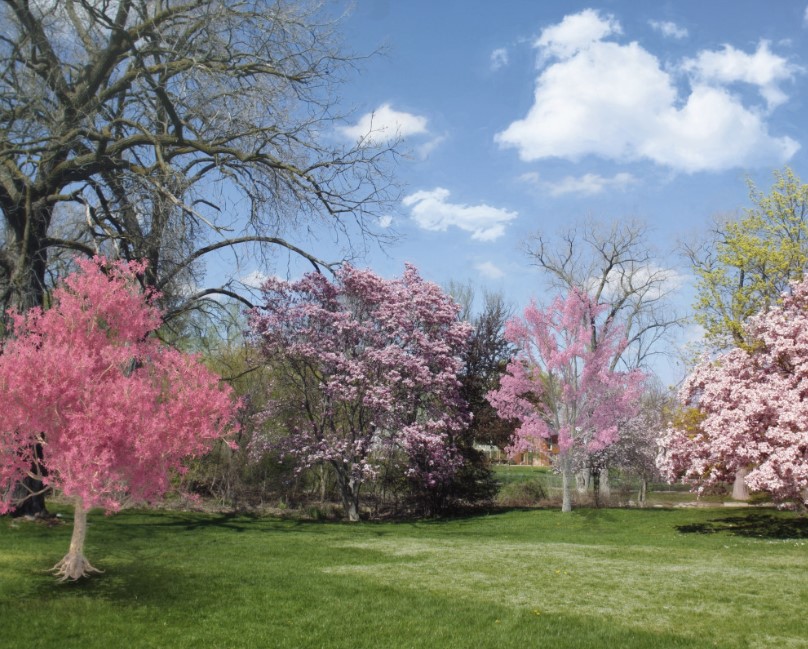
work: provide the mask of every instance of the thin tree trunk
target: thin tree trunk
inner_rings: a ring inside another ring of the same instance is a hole
[[[640,486],[638,496],[638,503],[640,507],[645,507],[647,502],[647,488],[648,482],[646,478],[642,477],[640,482]]]
[[[600,494],[601,496],[600,481],[601,473],[597,470],[590,472],[593,491],[593,503],[595,508],[600,508]]]
[[[608,506],[608,500],[611,496],[611,489],[609,479],[609,472],[608,468],[604,468],[600,470],[599,477],[599,487],[601,496],[606,499]]]
[[[571,487],[572,479],[569,459],[565,453],[561,460],[562,466],[562,512],[572,512],[572,502]]]
[[[589,469],[583,469],[575,474],[576,489],[579,495],[583,496],[587,493],[591,480],[591,474]]]
[[[93,572],[98,573],[102,572],[91,565],[83,555],[83,551],[87,526],[87,512],[81,498],[77,496],[74,507],[74,525],[68,554],[51,568],[60,581],[77,580],[82,577],[88,576]]]
[[[338,462],[331,462],[335,469],[343,507],[346,516],[350,522],[359,522],[359,493],[361,484],[352,476],[347,475],[344,468]]]

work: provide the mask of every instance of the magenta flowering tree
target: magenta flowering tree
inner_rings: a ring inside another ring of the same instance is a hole
[[[782,303],[750,318],[744,326],[746,345],[700,363],[684,382],[679,395],[682,406],[695,410],[693,414],[669,425],[659,442],[663,449],[658,460],[658,467],[669,480],[682,479],[700,490],[734,480],[739,474],[749,489],[769,493],[778,502],[790,501],[804,507],[808,502],[808,280],[792,284],[790,293],[783,296]]]
[[[380,458],[394,452],[406,458],[406,475],[421,489],[435,492],[449,483],[461,460],[452,440],[468,425],[468,413],[459,393],[459,359],[470,334],[469,326],[457,320],[458,307],[437,285],[424,281],[409,264],[401,278],[386,280],[368,270],[360,270],[347,265],[337,272],[333,283],[319,273],[311,273],[292,283],[272,279],[263,286],[264,305],[252,313],[250,323],[258,350],[273,369],[273,394],[284,396],[271,402],[268,414],[281,409],[291,411],[291,434],[285,438],[285,449],[298,458],[303,468],[328,463],[334,468],[346,516],[352,521],[358,520],[361,485],[378,473]],[[258,436],[252,446],[259,451],[272,442]]]
[[[600,321],[608,306],[595,304],[586,294],[573,290],[564,297],[559,295],[546,310],[531,302],[521,317],[514,317],[506,324],[505,337],[518,349],[501,380],[499,389],[491,391],[487,396],[502,418],[520,421],[508,450],[513,454],[532,449],[541,440],[557,444],[557,464],[562,476],[563,492],[562,511],[571,511],[571,482],[574,471],[582,465],[588,454],[602,451],[618,439],[620,425],[636,413],[645,375],[638,371],[623,372],[612,369],[612,361],[622,351],[625,341],[616,328],[605,326]],[[597,344],[593,346],[593,326],[600,333]]]
[[[38,466],[36,477],[73,500],[75,508],[73,535],[68,554],[53,568],[62,579],[77,579],[95,570],[83,555],[87,510],[93,506],[115,511],[125,499],[152,501],[168,490],[171,470],[181,469],[183,459],[205,452],[211,441],[222,437],[236,408],[229,389],[195,357],[165,346],[151,334],[162,323],[161,314],[142,291],[135,275],[144,271],[144,263],[110,263],[98,258],[77,262],[78,270],[53,291],[52,307],[46,311],[34,307],[24,313],[10,313],[13,334],[4,341],[0,358],[0,496],[0,513],[13,508],[11,486]]]

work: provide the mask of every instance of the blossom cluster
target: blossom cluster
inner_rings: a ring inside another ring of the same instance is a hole
[[[401,278],[386,280],[371,272],[345,265],[337,272],[333,282],[314,272],[293,283],[271,278],[263,287],[263,305],[251,314],[250,325],[254,342],[266,362],[272,365],[277,394],[287,401],[285,409],[276,402],[269,405],[271,414],[293,410],[293,431],[284,441],[286,450],[296,455],[305,466],[328,462],[337,469],[337,474],[352,478],[358,484],[375,474],[378,459],[394,450],[407,457],[406,475],[429,488],[449,481],[460,462],[452,439],[468,425],[469,417],[459,391],[460,356],[470,336],[470,326],[458,321],[458,307],[437,285],[424,281],[413,266],[407,266]],[[267,446],[259,440],[254,441],[254,449]]]
[[[163,494],[169,487],[170,470],[180,468],[183,459],[206,451],[211,440],[222,438],[236,407],[229,388],[195,356],[184,354],[161,343],[152,333],[163,322],[152,296],[143,293],[135,277],[145,269],[142,263],[111,263],[98,258],[76,262],[79,270],[65,279],[53,292],[52,306],[44,311],[36,307],[23,313],[10,313],[13,334],[4,341],[0,358],[0,493],[7,496],[0,504],[0,512],[10,509],[10,485],[26,476],[36,458],[37,445],[43,450],[44,483],[83,501],[85,507],[101,506],[111,511],[119,507],[124,497],[151,500]]]
[[[620,331],[601,318],[608,306],[596,304],[585,294],[572,290],[567,296],[557,296],[545,310],[532,303],[526,308],[522,317],[514,317],[507,323],[505,336],[519,350],[508,365],[498,389],[489,393],[488,398],[501,417],[520,421],[509,450],[512,454],[534,449],[539,440],[554,440],[562,453],[578,451],[584,454],[601,451],[618,440],[618,426],[636,413],[644,380],[642,373],[616,371],[611,365],[626,344]]]
[[[792,285],[791,293],[783,296],[782,303],[752,317],[745,325],[746,338],[752,342],[744,348],[736,348],[713,359],[704,359],[687,378],[681,388],[679,397],[683,407],[695,409],[697,415],[685,421],[671,423],[660,439],[664,452],[659,456],[658,467],[668,479],[681,479],[703,488],[731,481],[738,472],[746,473],[745,482],[750,489],[769,493],[778,501],[808,502],[808,362],[808,280]]]

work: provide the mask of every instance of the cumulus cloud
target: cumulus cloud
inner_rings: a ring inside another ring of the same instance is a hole
[[[393,109],[391,105],[386,103],[382,105],[374,111],[364,114],[353,126],[340,127],[339,130],[345,137],[356,140],[367,146],[372,146],[414,135],[427,134],[427,118],[406,112]]]
[[[383,215],[378,218],[378,223],[379,227],[384,228],[388,228],[392,225],[393,221],[393,217],[390,215]]]
[[[548,192],[552,196],[559,196],[572,193],[583,195],[594,195],[602,193],[609,189],[623,190],[638,181],[631,173],[621,172],[611,177],[605,177],[598,174],[588,173],[581,176],[567,176],[557,181],[542,181],[536,172],[532,172],[519,177],[522,181],[537,185]]]
[[[452,226],[471,233],[472,239],[483,241],[492,241],[503,235],[507,224],[518,216],[516,212],[494,207],[486,204],[468,205],[448,202],[450,193],[447,189],[439,187],[428,191],[419,191],[404,197],[403,204],[411,209],[411,216],[420,228],[431,231],[445,231]]]
[[[567,58],[609,36],[621,34],[623,29],[611,14],[603,18],[597,10],[587,9],[577,14],[566,16],[561,23],[544,29],[534,45],[546,56],[555,56],[561,58]]]
[[[783,101],[779,84],[797,74],[797,69],[782,58],[773,56],[764,42],[756,52],[741,59],[732,48],[716,53],[703,52],[679,66],[678,73],[691,75],[688,95],[677,89],[675,71],[664,70],[658,58],[635,42],[623,44],[607,39],[623,33],[617,20],[588,9],[544,30],[535,44],[539,51],[540,71],[535,85],[534,102],[525,117],[515,121],[494,137],[500,146],[516,148],[522,161],[531,161],[554,157],[577,160],[589,154],[623,162],[649,160],[678,171],[689,172],[726,169],[741,166],[779,165],[790,159],[800,146],[793,138],[770,136],[764,110],[746,106],[726,86],[733,82],[746,81],[757,86],[769,106]],[[739,65],[754,63],[753,70],[740,73]]]
[[[506,274],[497,266],[492,262],[486,261],[475,264],[475,269],[479,271],[480,274],[489,279],[500,279]]]
[[[507,48],[497,48],[491,52],[490,59],[490,68],[492,71],[496,71],[507,65],[509,61],[509,54]]]
[[[665,21],[649,20],[649,25],[656,31],[666,37],[676,39],[678,40],[686,38],[689,34],[687,29],[682,27],[671,21]]]
[[[694,58],[685,60],[682,67],[693,75],[699,82],[708,84],[727,85],[735,83],[746,83],[757,87],[771,109],[785,102],[788,97],[779,87],[780,83],[791,79],[801,70],[786,59],[771,52],[767,41],[762,41],[752,55],[726,44],[721,51],[702,51]]]

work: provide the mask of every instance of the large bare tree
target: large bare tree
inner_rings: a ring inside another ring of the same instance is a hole
[[[658,263],[648,238],[648,229],[642,222],[626,219],[609,223],[587,220],[555,235],[538,232],[527,243],[527,253],[552,288],[562,291],[576,289],[585,292],[598,304],[609,304],[609,310],[605,322],[607,326],[621,326],[628,341],[627,349],[613,361],[613,370],[619,362],[631,369],[646,366],[651,356],[663,352],[659,344],[670,334],[681,326],[683,319],[674,309],[671,298],[676,287],[676,273]],[[592,323],[592,345],[596,346],[601,333]]]
[[[50,256],[57,247],[149,260],[148,283],[175,297],[169,307],[178,312],[216,292],[233,293],[225,286],[200,286],[190,274],[213,251],[253,244],[252,254],[279,246],[317,262],[293,236],[326,225],[340,232],[368,235],[373,214],[390,198],[388,167],[394,148],[370,146],[374,138],[347,144],[335,136],[337,87],[356,62],[338,43],[334,22],[322,8],[290,0],[0,0],[0,201],[5,227],[0,258],[0,306],[28,307],[42,302]],[[66,206],[82,225],[65,238],[54,230],[55,219]]]
[[[146,283],[162,292],[169,318],[209,304],[217,293],[240,299],[227,278],[212,285],[204,283],[204,260],[219,250],[239,250],[235,255],[264,255],[280,248],[321,264],[308,250],[308,234],[325,226],[348,242],[372,234],[372,218],[391,196],[388,169],[396,150],[392,144],[373,145],[374,137],[348,144],[334,135],[340,123],[336,90],[357,62],[338,42],[337,23],[325,8],[294,0],[0,0],[0,211],[0,313],[10,306],[23,309],[42,304],[59,251],[149,260]],[[41,491],[36,481],[23,486],[23,498]],[[41,498],[28,498],[33,513],[45,507]]]

